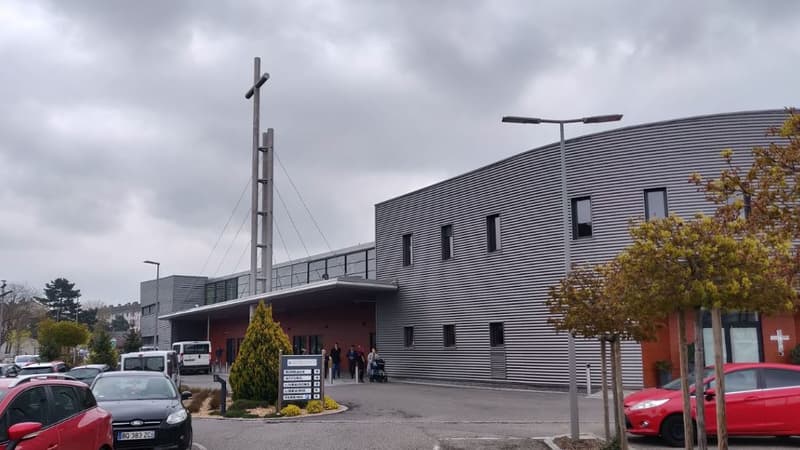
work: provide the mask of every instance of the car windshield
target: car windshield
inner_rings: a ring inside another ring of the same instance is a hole
[[[125,358],[123,365],[123,370],[138,370],[162,372],[164,371],[164,362],[165,358],[162,356],[148,356],[146,357],[141,357]]]
[[[67,375],[80,379],[86,379],[95,377],[101,370],[94,368],[77,368],[69,371]]]
[[[125,377],[121,376],[98,378],[94,384],[92,391],[98,401],[142,400],[149,399],[171,399],[176,398],[177,394],[173,384],[166,378],[150,376],[140,376],[132,375]]]
[[[17,356],[15,359],[15,363],[25,363],[35,361],[37,358],[35,356],[29,355],[20,355],[22,356]]]
[[[662,386],[662,389],[671,390],[681,390],[681,381],[680,377]],[[706,379],[714,374],[714,368],[706,368],[704,374],[703,379]],[[694,380],[695,375],[691,372],[689,375],[689,380]],[[689,385],[690,391],[694,386],[694,382]]]
[[[42,367],[25,367],[20,370],[19,375],[24,375],[43,374],[54,373],[54,369],[50,366],[44,366]]]

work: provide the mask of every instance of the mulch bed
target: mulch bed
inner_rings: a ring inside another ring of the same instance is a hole
[[[563,436],[554,439],[553,442],[563,450],[599,450],[604,448],[605,442],[598,439],[582,439],[574,440],[567,436]]]

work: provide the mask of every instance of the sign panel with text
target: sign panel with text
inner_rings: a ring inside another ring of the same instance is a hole
[[[324,396],[324,386],[323,359],[322,355],[281,355],[280,367],[279,399],[282,403],[315,400],[322,400]]]

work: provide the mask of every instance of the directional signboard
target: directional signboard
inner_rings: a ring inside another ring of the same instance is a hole
[[[282,355],[280,363],[279,398],[281,404],[296,402],[305,402],[311,400],[322,400],[324,396],[324,386],[323,359],[322,355]]]

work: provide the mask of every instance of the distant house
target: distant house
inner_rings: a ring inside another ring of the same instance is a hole
[[[139,331],[141,324],[141,310],[139,302],[131,302],[108,307],[109,315],[108,319],[109,323],[114,320],[118,316],[122,316],[135,330]]]

